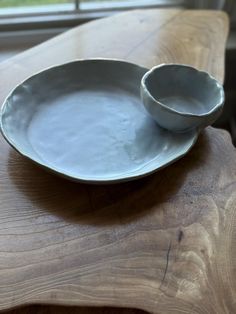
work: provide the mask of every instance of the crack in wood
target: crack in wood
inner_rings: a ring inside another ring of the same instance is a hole
[[[167,252],[166,259],[166,264],[163,277],[161,282],[160,289],[163,283],[164,283],[168,268],[169,264],[169,258],[172,244],[171,240],[170,240]]]
[[[184,236],[184,234],[182,230],[179,230],[178,237],[178,242],[179,244],[182,240]]]

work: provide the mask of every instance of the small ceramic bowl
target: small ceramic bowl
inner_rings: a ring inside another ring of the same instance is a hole
[[[222,86],[211,76],[208,73],[200,71],[190,66],[177,64],[163,64],[153,68],[144,75],[141,81],[141,95],[142,101],[146,109],[161,127],[176,132],[185,132],[194,129],[200,130],[207,126],[212,124],[221,114],[224,102],[224,91]]]

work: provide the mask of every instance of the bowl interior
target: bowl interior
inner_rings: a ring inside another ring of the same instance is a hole
[[[163,66],[157,67],[150,71],[146,77],[144,83],[146,88],[152,97],[163,105],[177,112],[185,114],[196,115],[204,115],[210,112],[222,102],[223,95],[221,85],[214,79],[206,73],[197,70],[191,67],[178,65],[165,65]]]

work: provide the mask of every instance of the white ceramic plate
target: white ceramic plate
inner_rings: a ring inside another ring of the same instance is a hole
[[[154,172],[178,159],[187,153],[196,141],[197,133],[193,132],[182,134],[173,133],[159,127],[153,119],[147,114],[140,100],[140,81],[147,69],[123,61],[103,59],[96,59],[92,60],[80,60],[47,69],[31,77],[15,88],[4,102],[1,112],[1,129],[6,140],[20,153],[43,167],[67,178],[90,183],[107,183],[125,181],[142,177]]]

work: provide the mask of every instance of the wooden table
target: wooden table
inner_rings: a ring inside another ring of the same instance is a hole
[[[133,182],[109,186],[92,186],[72,183],[45,172],[13,151],[1,137],[0,144],[0,310],[11,309],[20,305],[41,304],[80,306],[104,306],[140,309],[155,313],[236,313],[236,282],[235,278],[236,258],[236,153],[226,132],[208,128],[200,137],[196,145],[188,155],[171,166],[147,178]],[[46,67],[78,58],[101,57],[111,57],[128,60],[149,67],[164,62],[186,63],[208,71],[222,81],[224,74],[224,51],[228,28],[227,16],[222,12],[170,10],[145,10],[130,12],[90,23],[71,30],[0,65],[0,98],[1,102],[15,85],[28,76]],[[11,313],[132,313],[137,311],[103,309],[99,310],[90,309],[50,307],[29,307]]]

